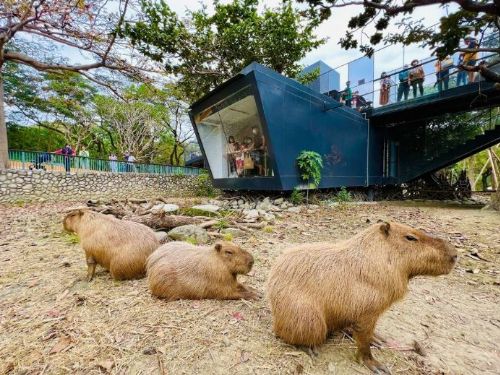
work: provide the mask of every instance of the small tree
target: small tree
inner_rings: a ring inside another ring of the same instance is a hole
[[[318,187],[321,180],[321,173],[323,166],[323,161],[321,155],[316,152],[312,151],[307,151],[303,150],[298,156],[296,160],[297,160],[297,165],[301,175],[301,179],[307,183],[306,192],[306,201],[308,204],[309,190],[311,187],[315,189]]]

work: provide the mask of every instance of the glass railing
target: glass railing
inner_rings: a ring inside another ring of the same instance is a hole
[[[480,89],[485,81],[478,72],[470,72],[460,67],[483,64],[487,64],[495,72],[500,73],[500,56],[495,52],[457,52],[445,59],[440,60],[435,56],[424,55],[418,56],[418,51],[414,50],[405,55],[405,47],[398,45],[388,45],[378,50],[371,56],[364,56],[332,69],[339,73],[350,82],[350,89],[351,95],[347,95],[345,87],[325,93],[351,107],[362,111],[366,109],[401,105],[422,100],[421,98],[436,99],[453,95],[452,91],[456,91],[457,95],[468,91],[462,87],[479,87],[479,97],[481,94]],[[499,44],[499,33],[491,33],[477,39],[479,48],[494,50]],[[321,74],[318,80],[322,79],[323,75],[330,74],[330,69]],[[400,65],[396,63],[402,57],[406,64]]]
[[[39,170],[78,173],[96,172],[119,173],[140,173],[151,174],[174,175],[199,175],[202,169],[190,167],[155,164],[148,164],[142,163],[100,159],[87,157],[69,156],[46,152],[42,152],[18,150],[9,150],[10,169]]]
[[[373,98],[372,106],[375,108],[390,105],[398,105],[432,96],[438,97],[446,92],[450,92],[460,87],[466,86],[483,82],[484,80],[478,72],[469,72],[460,68],[457,59],[458,58],[440,61],[436,58],[429,58],[429,59],[419,62],[413,66],[404,67],[394,71],[389,72],[383,77],[374,80],[374,86],[379,86],[379,88],[363,94],[359,93],[360,96],[369,96]],[[492,64],[500,59],[499,54],[489,54],[476,60],[474,64]]]

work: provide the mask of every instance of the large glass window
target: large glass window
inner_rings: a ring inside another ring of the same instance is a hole
[[[250,86],[247,86],[205,110],[194,115],[196,126],[207,157],[210,168],[214,178],[264,177],[273,175],[268,152],[268,141],[264,135],[257,108],[256,102]]]

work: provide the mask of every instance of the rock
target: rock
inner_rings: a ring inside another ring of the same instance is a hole
[[[274,214],[270,213],[264,213],[262,216],[263,219],[269,223],[272,224],[275,222],[276,216]]]
[[[319,209],[319,205],[316,205],[312,204],[308,206],[309,209],[314,210]]]
[[[243,230],[236,228],[226,228],[222,230],[223,235],[224,234],[231,234],[234,238],[241,237],[245,236],[245,232]]]
[[[300,213],[301,211],[301,207],[290,207],[286,210],[289,212],[296,213]]]
[[[243,214],[247,220],[250,219],[258,219],[259,217],[259,211],[255,209],[251,209],[249,210],[245,210],[244,209]]]
[[[150,211],[154,214],[158,214],[162,212],[163,210],[164,203],[160,203],[153,206]]]
[[[216,205],[210,204],[206,204],[202,205],[198,205],[191,207],[194,209],[210,213],[215,213],[220,210],[220,207]]]
[[[279,199],[275,199],[273,203],[276,205],[280,205],[283,204],[284,200],[284,198],[277,198]]]
[[[194,239],[197,243],[202,244],[206,244],[209,240],[209,236],[207,232],[202,228],[196,225],[186,225],[180,226],[175,228],[168,232],[168,236],[173,240],[182,241],[186,240],[190,238]]]
[[[167,213],[174,212],[178,211],[179,210],[179,206],[175,204],[164,204],[162,208],[163,211]]]
[[[267,196],[262,202],[258,203],[257,202],[256,209],[267,211],[271,210],[272,204],[269,198]]]
[[[154,233],[159,242],[162,244],[166,242],[167,242],[168,236],[169,235],[165,232],[163,231],[159,231]]]

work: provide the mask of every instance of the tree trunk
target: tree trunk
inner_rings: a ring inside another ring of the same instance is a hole
[[[3,81],[3,77],[0,72],[0,169],[9,169],[8,147],[7,130],[5,118],[5,105],[4,98]]]
[[[165,215],[145,214],[147,215],[137,216],[134,215],[121,217],[123,220],[127,220],[132,221],[143,224],[151,228],[156,229],[164,229],[168,230],[179,226],[186,225],[199,224],[206,220],[198,217],[183,216],[175,215]]]

